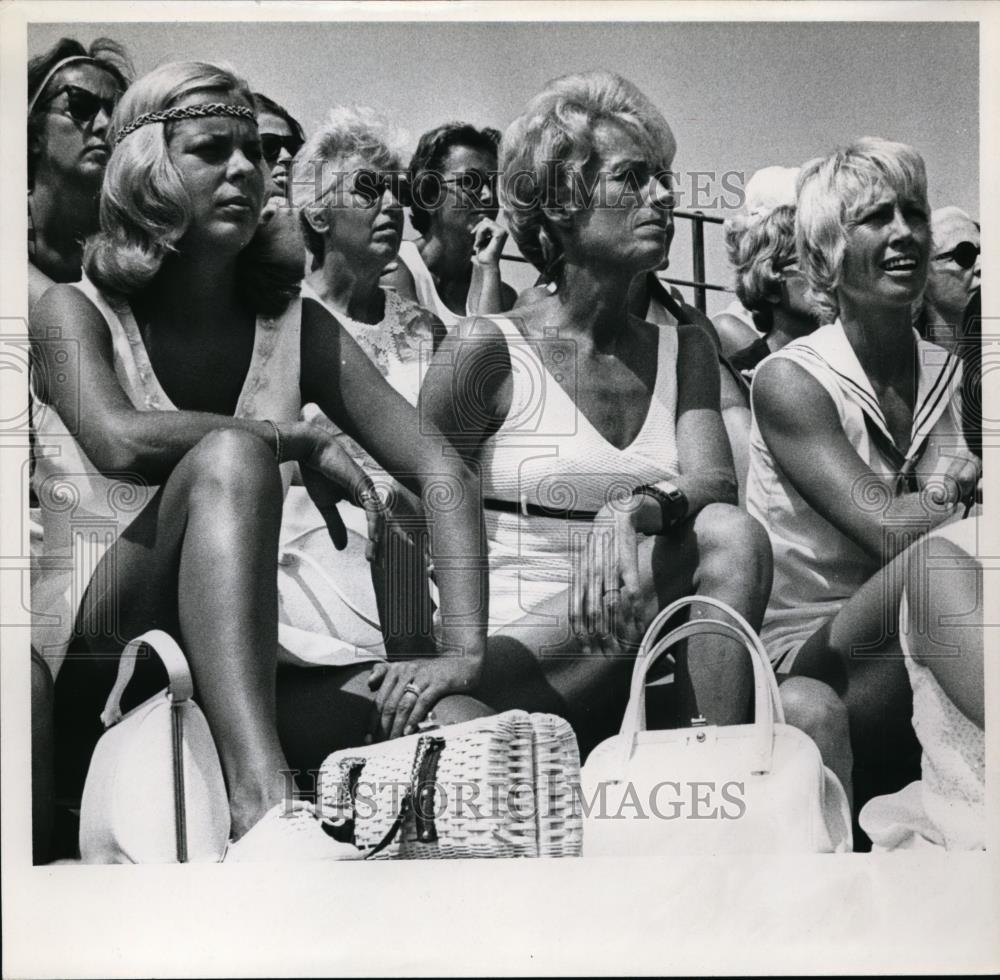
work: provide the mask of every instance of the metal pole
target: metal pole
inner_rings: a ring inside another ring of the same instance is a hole
[[[692,219],[692,246],[693,278],[696,283],[706,283],[704,246],[703,211],[695,210]],[[706,289],[702,286],[696,286],[694,290],[696,308],[704,314],[707,310]]]

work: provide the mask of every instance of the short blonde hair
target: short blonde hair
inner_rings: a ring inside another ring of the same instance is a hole
[[[887,186],[902,199],[919,202],[927,209],[927,185],[925,164],[919,153],[908,145],[866,136],[824,158],[813,160],[803,166],[797,185],[797,243],[802,272],[808,285],[807,297],[823,323],[832,322],[840,313],[835,293],[841,281],[847,232],[854,221]]]
[[[299,211],[302,230],[309,251],[317,258],[322,258],[324,247],[322,237],[313,230],[302,213],[308,208],[320,206],[328,185],[323,173],[332,175],[331,165],[356,157],[378,170],[402,172],[404,134],[381,112],[368,106],[343,104],[332,107],[320,127],[311,135],[295,157],[289,189],[292,204]]]
[[[191,203],[182,180],[168,153],[169,123],[143,125],[115,145],[117,133],[142,114],[168,108],[194,92],[211,91],[237,96],[253,108],[253,97],[245,81],[223,67],[201,62],[171,62],[161,65],[134,83],[121,98],[110,122],[109,141],[114,146],[105,175],[100,202],[100,231],[86,242],[83,267],[98,286],[128,296],[151,282],[190,224]]]
[[[663,115],[633,83],[616,74],[602,70],[567,75],[550,82],[507,129],[500,147],[501,192],[511,232],[522,254],[550,278],[561,257],[561,251],[549,227],[543,211],[544,203],[563,195],[570,186],[569,169],[586,165],[594,150],[594,127],[601,121],[615,122],[631,132],[646,150],[649,162],[659,172],[669,171],[676,149],[676,141]]]

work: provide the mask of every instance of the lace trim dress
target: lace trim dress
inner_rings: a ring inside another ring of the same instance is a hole
[[[285,574],[294,580],[283,592],[284,608],[296,631],[287,630],[282,634],[283,659],[303,665],[342,666],[386,658],[370,565],[365,556],[368,535],[365,511],[344,501],[337,506],[348,533],[348,546],[341,552],[333,547],[324,520],[303,486],[291,486],[286,498],[280,538],[280,561]],[[433,339],[426,311],[390,290],[383,290],[385,302],[384,317],[375,325],[356,321],[325,303],[307,282],[302,286],[302,297],[321,303],[356,341],[392,387],[412,405],[416,405],[424,368],[432,353]],[[379,491],[395,490],[399,484],[354,440],[340,430],[314,406],[307,406],[304,414],[333,433],[356,462],[368,472]]]

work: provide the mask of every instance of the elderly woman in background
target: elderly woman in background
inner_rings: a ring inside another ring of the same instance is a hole
[[[347,105],[335,107],[302,149],[294,164],[293,199],[314,268],[303,284],[302,295],[322,305],[352,337],[391,386],[414,407],[417,402],[422,368],[444,330],[437,317],[379,283],[383,269],[398,253],[404,223],[398,182],[401,165],[398,134],[387,120],[371,108]],[[344,504],[341,509],[348,532],[348,548],[339,556],[333,548],[322,516],[301,488],[291,488],[283,521],[282,542],[326,568],[325,581],[305,581],[304,593],[313,594],[327,613],[311,632],[329,632],[330,641],[313,638],[312,645],[336,642],[365,651],[381,651],[383,639],[392,651],[410,653],[430,638],[429,592],[422,545],[423,516],[419,500],[396,481],[357,443],[317,414],[312,421],[331,427],[347,451],[393,501],[390,525],[416,537],[408,546],[404,534],[385,535],[370,564],[365,555],[371,548],[364,510]]]
[[[745,189],[744,211],[734,220],[739,221],[763,218],[777,207],[785,205],[794,205],[796,182],[799,172],[799,167],[770,166],[756,170],[747,181]],[[712,318],[724,354],[729,356],[751,345],[762,336],[752,313],[737,296],[726,308]]]
[[[450,331],[424,381],[420,414],[450,434],[467,461],[482,472],[490,562],[490,637],[480,692],[493,707],[554,711],[572,721],[584,751],[619,726],[637,642],[655,612],[672,599],[693,592],[723,599],[759,626],[770,586],[770,555],[763,528],[736,507],[736,481],[719,409],[719,369],[713,344],[700,327],[685,325],[666,331],[628,313],[629,291],[634,279],[662,264],[670,231],[672,198],[668,183],[675,139],[662,115],[634,85],[615,74],[599,71],[558,78],[537,95],[504,135],[502,154],[505,206],[517,246],[556,286],[548,297],[500,316],[469,318]],[[749,663],[725,642],[692,642],[682,679],[688,710],[722,724],[744,719],[749,701]],[[580,187],[597,181],[609,198],[585,200]]]
[[[768,528],[775,557],[774,586],[761,633],[778,672],[825,681],[843,698],[848,708],[859,803],[874,789],[895,789],[908,779],[906,762],[915,745],[910,723],[911,699],[896,629],[900,588],[913,553],[905,548],[933,527],[959,518],[975,494],[981,469],[962,438],[959,360],[918,337],[911,324],[911,305],[923,291],[931,252],[924,162],[912,147],[868,137],[806,166],[800,176],[797,209],[798,254],[810,301],[825,325],[780,349],[759,367],[754,382],[748,508]]]
[[[281,196],[288,197],[288,182],[292,160],[305,142],[305,133],[299,122],[282,106],[267,96],[259,92],[253,94],[263,157],[270,171],[272,179]]]
[[[166,63],[133,85],[116,108],[109,140],[114,147],[102,195],[100,233],[88,242],[83,283],[52,287],[37,305],[31,321],[33,352],[46,368],[34,376],[40,442],[58,449],[41,455],[35,475],[45,526],[47,563],[33,593],[36,646],[61,667],[55,688],[61,764],[66,778],[79,786],[100,730],[99,713],[113,682],[124,641],[154,627],[177,636],[191,664],[196,693],[218,747],[229,795],[233,860],[337,859],[345,850],[325,834],[311,805],[287,800],[287,770],[316,766],[331,748],[358,743],[377,717],[384,735],[410,730],[432,709],[457,721],[484,709],[469,698],[452,697],[475,687],[485,643],[484,578],[468,572],[467,556],[478,552],[482,516],[471,475],[439,437],[387,383],[355,341],[319,303],[272,290],[252,243],[271,227],[259,225],[267,179],[251,94],[245,82],[211,64]],[[334,503],[345,497],[365,507],[375,541],[382,509],[371,481],[326,430],[297,419],[304,400],[312,401],[384,466],[426,497],[443,483],[456,497],[455,507],[429,516],[444,620],[436,638],[450,655],[378,668],[357,664],[329,670],[277,672],[278,616],[276,561],[287,463],[297,463],[338,544],[346,537]],[[163,685],[154,657],[140,658],[126,700],[137,704]],[[60,370],[69,349],[77,370]]]
[[[514,290],[502,281],[499,264],[507,234],[496,222],[498,207],[496,186],[498,131],[490,129],[479,130],[465,123],[448,123],[422,135],[409,166],[409,187],[412,225],[421,237],[402,243],[397,266],[387,274],[387,284],[434,313],[449,327],[466,315],[498,313],[511,308],[516,297]]]
[[[132,80],[135,71],[124,48],[108,38],[97,38],[88,49],[76,39],[63,38],[45,53],[30,60],[28,67],[28,123],[29,309],[53,282],[74,282],[80,279],[83,240],[97,230],[101,183],[111,151],[107,138],[113,108]]]
[[[750,380],[760,360],[797,338],[809,334],[819,325],[816,316],[805,295],[805,282],[800,272],[795,240],[795,206],[783,205],[763,215],[726,219],[725,234],[728,257],[735,270],[737,295],[744,307],[752,313],[755,327],[762,336],[729,356],[730,363]]]

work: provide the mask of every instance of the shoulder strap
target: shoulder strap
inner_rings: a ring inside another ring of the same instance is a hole
[[[107,729],[122,719],[120,703],[134,672],[136,660],[142,647],[147,646],[157,654],[168,671],[168,697],[175,702],[190,700],[193,695],[193,682],[188,664],[179,646],[165,631],[151,630],[135,638],[127,644],[121,654],[116,681],[108,697],[101,719]]]
[[[663,284],[659,277],[654,274],[649,275],[649,290],[651,297],[661,304],[677,320],[679,325],[686,325],[692,322],[688,315]]]

